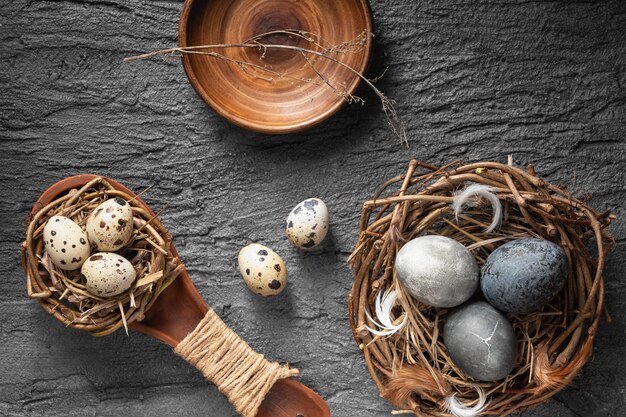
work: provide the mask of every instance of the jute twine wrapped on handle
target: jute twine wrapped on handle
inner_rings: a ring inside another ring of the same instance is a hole
[[[605,229],[615,217],[610,210],[599,212],[590,207],[585,200],[574,197],[563,188],[536,177],[532,166],[525,170],[514,167],[510,159],[508,164],[481,162],[466,165],[456,161],[443,168],[411,160],[407,172],[385,182],[363,206],[358,242],[349,260],[356,276],[349,299],[349,317],[355,339],[364,353],[367,366],[381,394],[403,412],[435,417],[489,415],[505,416],[544,402],[571,382],[592,354],[593,342],[603,312],[604,288],[602,273],[606,256],[615,241]],[[394,267],[396,252],[409,240],[424,234],[443,235],[459,241],[470,249],[480,264],[500,245],[514,239],[529,237],[545,239],[560,245],[567,255],[570,273],[563,292],[539,311],[528,314],[508,314],[518,340],[516,366],[504,380],[490,382],[476,381],[464,374],[453,362],[447,352],[440,333],[450,310],[434,308],[416,301],[398,284]],[[375,326],[368,317],[375,314],[378,293],[388,289],[395,290],[398,298],[391,312],[391,321],[398,324],[406,316],[406,323],[400,331],[388,337],[375,336],[366,328]],[[453,207],[457,193],[474,184],[487,186],[502,205],[503,224],[493,232],[489,226],[494,215],[491,204],[478,197],[457,214]]]
[[[300,371],[267,360],[263,355],[256,352],[221,320],[213,311],[209,310],[207,314],[194,330],[181,341],[175,349],[177,354],[200,370],[207,379],[213,382],[240,414],[244,417],[255,417],[263,400],[274,384],[281,379],[297,376]]]

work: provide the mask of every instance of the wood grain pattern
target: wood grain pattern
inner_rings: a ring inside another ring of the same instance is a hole
[[[335,89],[345,89],[346,94],[353,94],[361,79],[348,69],[322,57],[310,55],[304,56],[299,52],[289,50],[236,48],[215,50],[231,60],[254,64],[259,67],[242,67],[232,62],[207,56],[184,55],[182,59],[187,76],[199,96],[220,115],[239,126],[255,131],[274,134],[299,132],[320,123],[338,111],[347,101],[319,78],[318,72],[330,81]],[[297,30],[317,35],[324,40],[319,43],[325,47],[355,40],[365,32],[372,33],[372,25],[367,0],[303,0],[187,0],[182,11],[179,29],[179,46],[184,47],[191,46],[241,43],[261,34],[282,30]],[[372,40],[368,37],[361,51],[331,56],[361,73],[365,73],[370,59]],[[278,34],[262,39],[262,43],[295,46],[320,52],[322,48],[300,38]],[[257,68],[266,68],[285,76],[279,77]]]

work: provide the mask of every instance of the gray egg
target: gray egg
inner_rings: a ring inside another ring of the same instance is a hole
[[[460,243],[448,237],[433,235],[429,235],[416,238],[408,242],[401,248],[396,257],[395,266],[397,277],[407,291],[417,300],[431,306],[445,308],[457,306],[468,300],[476,291],[479,281],[479,267],[474,257],[468,249]]]
[[[483,266],[481,280],[481,289],[487,300],[494,306],[502,311],[517,314],[524,314],[539,310],[553,299],[563,288],[566,282],[568,274],[568,263],[566,255],[561,247],[551,242],[545,240],[529,238],[525,238],[506,243],[492,252]]]
[[[443,333],[444,343],[453,362],[467,375],[477,380],[484,381],[495,381],[506,377],[514,367],[517,348],[516,337],[512,326],[505,316],[486,302],[480,301],[466,304],[451,314],[445,323]]]

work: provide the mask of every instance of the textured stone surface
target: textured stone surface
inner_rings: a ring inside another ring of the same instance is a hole
[[[221,120],[193,93],[176,58],[121,64],[123,56],[176,44],[180,1],[85,0],[45,1],[12,0],[0,3],[0,244],[0,415],[15,416],[234,416],[233,410],[214,388],[166,347],[141,335],[120,333],[100,339],[60,326],[26,296],[18,252],[27,212],[38,195],[54,181],[79,172],[94,172],[114,177],[137,191],[152,184],[146,199],[155,209],[168,204],[163,220],[204,299],[252,345],[274,359],[291,362],[302,370],[302,381],[324,395],[335,417],[386,416],[392,408],[379,398],[348,328],[345,305],[352,278],[344,263],[356,240],[360,205],[381,181],[402,171],[411,157],[442,164],[456,158],[505,160],[510,152],[521,165],[534,162],[540,174],[581,194],[589,192],[596,208],[613,207],[624,218],[626,154],[626,1],[518,1],[380,0],[371,2],[376,28],[372,77],[389,68],[378,86],[396,101],[409,130],[410,148],[401,147],[390,133],[372,92],[359,90],[368,103],[347,108],[324,125],[304,134],[275,138],[244,131]],[[626,231],[622,220],[611,226],[619,242],[606,267],[606,302],[614,322],[600,326],[593,358],[580,377],[549,404],[523,414],[527,417],[620,416],[626,406],[625,320],[626,308]],[[283,256],[290,269],[290,287],[276,299],[262,299],[246,290],[235,265],[239,248],[253,241],[265,243]],[[294,205],[312,195],[325,200],[331,213],[331,237],[319,253],[299,253],[284,237],[284,219]]]

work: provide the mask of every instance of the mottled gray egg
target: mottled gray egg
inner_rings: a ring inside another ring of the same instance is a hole
[[[482,268],[481,283],[481,289],[487,300],[494,306],[503,311],[516,314],[524,314],[539,310],[553,299],[563,288],[567,280],[568,272],[568,263],[566,255],[561,247],[551,242],[541,239],[525,238],[509,242],[499,247],[490,254]]]
[[[416,238],[408,242],[401,248],[396,257],[395,264],[396,273],[399,280],[410,294],[419,301],[432,306],[445,308],[457,306],[468,300],[477,289],[479,281],[479,267],[474,257],[466,247],[457,241],[447,237],[434,235],[428,235]]]
[[[467,375],[477,380],[484,381],[495,381],[506,377],[514,367],[517,349],[517,343],[515,333],[512,326],[506,317],[486,302],[480,301],[466,304],[460,307],[449,316],[444,326],[443,337],[446,348],[453,362]]]
[[[78,224],[66,217],[60,216],[52,216],[44,226],[43,235],[45,250],[53,264],[63,270],[75,270],[81,267],[90,253],[90,248],[87,235]]]
[[[81,273],[85,281],[88,291],[95,295],[102,297],[110,297],[120,294],[130,288],[136,277],[136,272],[132,264],[125,258],[115,253],[101,252],[91,256],[86,260],[81,269]]]
[[[276,252],[260,244],[251,244],[239,250],[238,263],[240,272],[246,284],[251,291],[259,295],[266,296],[273,296],[279,294],[286,287],[288,274],[283,260]]]
[[[303,201],[293,208],[287,219],[286,226],[286,234],[289,241],[294,245],[303,249],[310,249],[320,244],[327,234],[329,221],[328,210],[326,204],[321,200],[317,198],[311,198]]]
[[[133,215],[131,205],[121,198],[114,198],[105,201],[94,209],[87,220],[86,229],[91,244],[100,251],[112,252],[117,250],[126,245],[132,236],[133,228]]]

